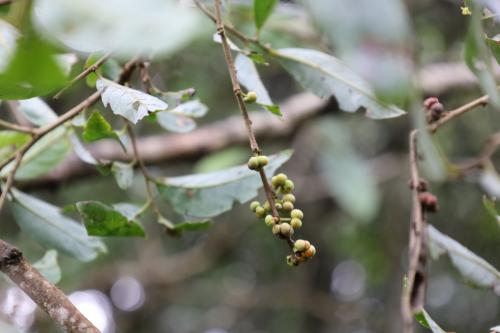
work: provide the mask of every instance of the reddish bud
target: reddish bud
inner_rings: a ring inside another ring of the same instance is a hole
[[[432,194],[428,192],[423,192],[419,194],[419,200],[421,204],[423,209],[428,212],[434,213],[438,211],[438,201],[437,197]]]
[[[433,105],[437,103],[439,103],[439,99],[436,97],[430,97],[426,99],[425,99],[423,103],[425,108],[428,110],[430,110]]]

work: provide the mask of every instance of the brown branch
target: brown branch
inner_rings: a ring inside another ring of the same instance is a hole
[[[16,131],[30,134],[34,134],[34,129],[32,128],[23,126],[5,121],[0,119],[0,127],[3,127],[12,130]]]
[[[491,159],[494,154],[497,150],[500,145],[500,132],[497,132],[488,138],[481,151],[477,156],[473,158],[468,162],[458,166],[460,173],[463,174],[467,172],[475,169],[479,169],[483,168],[489,164],[492,164]]]
[[[15,161],[12,169],[9,173],[4,187],[0,196],[0,211],[1,211],[5,202],[5,200],[13,184],[13,181],[18,168],[20,166],[23,155],[19,151],[16,155]]]
[[[63,93],[77,82],[82,79],[86,77],[90,74],[94,72],[103,64],[104,64],[111,55],[111,53],[107,53],[99,59],[92,65],[87,68],[74,78],[53,97],[54,99],[58,99]]]
[[[49,282],[30,264],[26,261],[19,250],[11,245],[0,239],[0,270],[6,275],[21,289],[61,327],[67,332],[74,333],[101,333],[87,318],[86,319],[68,299],[63,292]]]
[[[404,328],[403,333],[413,333],[413,314],[420,310],[423,303],[423,298],[425,295],[425,280],[424,282],[425,266],[424,229],[426,224],[424,211],[419,198],[419,193],[422,189],[420,183],[418,164],[417,137],[419,130],[414,130],[410,133],[409,140],[409,144],[411,176],[411,181],[410,186],[412,190],[412,215],[410,224],[409,243],[409,266],[407,274],[407,282],[402,294],[401,308],[403,319]]]
[[[453,110],[446,112],[444,116],[435,122],[428,126],[429,132],[434,133],[437,129],[451,120],[465,113],[473,110],[478,107],[487,105],[489,100],[489,96],[485,95]]]

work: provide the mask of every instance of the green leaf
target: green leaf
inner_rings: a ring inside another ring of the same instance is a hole
[[[198,118],[203,116],[208,112],[208,107],[197,100],[193,100],[178,105],[173,109],[155,113],[158,124],[169,131],[180,133],[185,133],[191,131],[196,128],[196,122],[191,118]]]
[[[88,234],[92,236],[113,236],[128,237],[133,236],[144,237],[146,236],[142,226],[138,221],[130,220],[123,214],[114,208],[97,201],[82,201],[76,203],[77,209],[83,219]]]
[[[494,199],[490,199],[489,197],[485,196],[483,196],[483,204],[486,210],[489,214],[496,222],[500,227],[500,217],[497,210],[496,205],[496,200]]]
[[[168,201],[176,212],[185,216],[206,218],[216,216],[231,209],[235,201],[245,203],[257,195],[257,191],[263,186],[259,176],[255,171],[249,170],[247,166],[243,165],[215,172],[191,175],[178,177],[166,178],[162,180],[158,180],[157,187],[161,197]],[[283,164],[291,157],[292,151],[287,150],[274,155],[270,156],[269,163],[265,168],[267,174],[270,178],[279,167]]]
[[[41,98],[36,97],[34,98],[26,99],[18,101],[19,105],[18,111],[22,113],[33,124],[37,126],[43,126],[55,121],[58,118],[56,113],[52,109],[52,108],[45,103]]]
[[[323,179],[327,190],[350,215],[363,222],[367,222],[373,219],[377,213],[380,203],[379,192],[373,175],[367,165],[366,160],[362,158],[354,148],[352,142],[349,129],[340,122],[324,119],[319,122],[318,127],[320,138],[322,139],[319,144],[321,145],[320,163]]]
[[[59,87],[65,84],[66,78],[54,55],[53,49],[30,31],[27,34],[19,38],[16,50],[9,63],[0,75],[0,99],[24,99],[47,94]]]
[[[58,254],[56,250],[51,249],[51,250],[46,251],[45,256],[33,264],[33,265],[49,282],[53,284],[57,284],[61,279],[62,273],[61,275],[61,270],[58,264],[57,257]]]
[[[92,142],[103,139],[110,138],[115,140],[120,141],[118,136],[111,126],[106,120],[98,111],[94,111],[90,116],[87,121],[84,128],[82,136],[86,142]]]
[[[68,130],[63,126],[61,126],[44,136],[27,151],[22,160],[19,168],[16,173],[15,179],[20,180],[34,179],[51,171],[61,163],[69,153],[71,150],[71,144],[68,138]],[[0,176],[5,177],[12,169],[15,162],[12,161],[0,171]]]
[[[274,105],[267,91],[260,78],[259,74],[255,65],[253,61],[248,57],[240,53],[235,60],[235,69],[236,67],[238,81],[250,91],[254,91],[257,96],[257,104],[263,107],[267,110],[279,116],[282,116],[278,105]]]
[[[276,0],[254,0],[253,4],[255,24],[257,28],[257,30],[260,30],[272,12],[272,11],[274,7],[278,1]]]
[[[438,231],[434,227],[429,225],[427,229],[429,251],[434,259],[438,258],[441,254],[447,254],[450,258],[453,264],[466,280],[479,287],[492,289],[500,296],[500,273],[491,265],[456,241]]]
[[[434,333],[447,333],[447,332],[437,325],[427,312],[423,309],[422,310],[422,311],[418,313],[415,314],[415,319],[424,327],[431,330]]]
[[[29,134],[8,130],[2,130],[0,133],[0,161],[7,157],[11,156],[12,153],[17,149],[28,142],[30,138],[31,138]]]
[[[498,35],[493,38],[486,38],[486,42],[491,51],[495,58],[498,64],[500,64],[500,35]]]
[[[294,48],[288,48],[279,50],[273,53],[285,69],[292,74],[296,81],[315,94],[324,98],[334,95],[341,109],[347,112],[355,112],[360,109],[366,110],[366,116],[370,118],[379,119],[398,117],[406,113],[394,105],[390,105],[382,102],[377,99],[372,89],[368,83],[337,59],[327,54],[315,50]]]
[[[108,58],[94,73],[90,73],[86,78],[86,82],[89,87],[94,88],[99,75],[109,78],[114,81],[117,81],[120,75],[122,69],[120,65],[116,60],[112,58]],[[84,65],[85,70],[95,64],[98,60],[104,56],[103,54],[98,52],[99,53],[92,53],[87,59]]]
[[[209,228],[213,225],[213,220],[189,221],[183,222],[175,224],[163,217],[158,220],[159,223],[164,225],[167,229],[168,233],[173,236],[180,236],[183,232],[200,231],[205,230]]]
[[[151,112],[162,111],[167,109],[168,105],[164,102],[157,98],[137,90],[132,89],[118,84],[112,81],[103,78],[99,78],[96,83],[96,89],[102,93],[101,99],[105,107],[109,104],[114,114],[120,115],[135,124],[140,120]]]
[[[133,170],[133,166],[129,163],[124,163],[116,161],[112,163],[111,170],[119,187],[122,189],[127,189],[132,185],[134,173]]]
[[[500,96],[498,92],[496,83],[491,64],[491,54],[484,38],[484,32],[482,27],[481,16],[479,8],[475,6],[470,22],[469,28],[465,42],[465,49],[464,53],[465,61],[470,70],[475,74],[483,91],[488,94],[491,102],[496,108],[500,108]]]
[[[139,54],[147,56],[153,54],[157,56],[170,54],[180,49],[201,33],[204,26],[200,20],[200,14],[196,9],[183,6],[172,0],[145,0],[138,2],[134,0],[109,0],[105,1],[97,0],[39,0],[35,2],[33,19],[36,26],[50,38],[57,40],[69,48],[87,53],[98,51],[103,52],[113,52],[114,56],[125,59]],[[167,23],[169,28],[164,28]]]
[[[106,247],[100,240],[93,238],[89,238],[86,233],[85,228],[75,221],[61,214],[59,208],[41,200],[14,189],[13,188],[12,192],[10,208],[16,221],[24,232],[29,235],[42,245],[49,248],[54,248],[62,252],[72,256],[82,261],[90,261],[96,258],[98,254],[106,252]]]

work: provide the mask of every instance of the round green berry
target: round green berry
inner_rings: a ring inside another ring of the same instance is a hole
[[[258,218],[262,218],[266,215],[266,211],[265,210],[262,206],[260,206],[256,208],[255,213]]]
[[[289,255],[286,258],[286,259],[288,266],[293,267],[298,265],[299,263],[297,259],[296,260],[295,256]]]
[[[283,192],[288,194],[289,193],[294,190],[294,184],[292,180],[287,179],[283,185]]]
[[[300,219],[296,218],[292,218],[290,222],[291,225],[293,229],[298,229],[302,227],[302,221]]]
[[[280,224],[277,224],[273,225],[272,229],[272,233],[276,235],[279,234],[280,234],[281,229],[281,225]]]
[[[257,170],[259,167],[259,162],[258,157],[253,156],[253,157],[250,158],[248,162],[248,168],[252,170]]]
[[[252,103],[256,102],[257,98],[257,96],[256,92],[252,91],[249,91],[242,100],[246,103]]]
[[[257,157],[259,165],[259,167],[263,167],[267,165],[269,162],[269,160],[267,156],[261,155]]]
[[[293,251],[296,252],[304,252],[302,251],[306,250],[306,241],[301,239],[294,241]]]
[[[304,215],[303,212],[299,209],[293,209],[290,214],[290,215],[292,218],[303,219]]]
[[[251,201],[250,207],[251,211],[255,212],[257,207],[261,206],[259,205],[261,204],[257,201],[253,201],[252,203]]]
[[[268,212],[272,210],[271,209],[270,205],[268,201],[266,201],[263,206],[263,207],[267,213]]]
[[[294,207],[293,203],[292,203],[288,201],[284,202],[282,206],[283,206],[283,210],[287,212],[291,212],[294,208]]]
[[[276,203],[275,206],[278,211],[281,211],[283,208],[282,204],[280,203]]]
[[[296,199],[294,195],[292,194],[285,194],[283,197],[283,201],[294,203],[295,203]]]
[[[271,215],[267,215],[265,218],[265,224],[268,226],[273,226],[275,223],[275,218]]]
[[[293,229],[290,224],[286,223],[282,223],[281,225],[280,223],[280,234],[286,237],[288,237],[292,235],[293,233]]]
[[[274,187],[276,188],[281,186],[285,184],[286,180],[288,179],[286,175],[283,173],[281,173],[277,175],[273,177],[272,176],[271,182],[273,186]]]

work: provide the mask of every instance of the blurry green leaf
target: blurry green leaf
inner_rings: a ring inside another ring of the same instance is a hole
[[[78,62],[78,57],[73,53],[67,53],[65,54],[59,54],[55,56],[55,59],[57,63],[60,67],[65,76],[69,76],[71,72],[72,67]]]
[[[165,102],[157,98],[137,90],[132,89],[118,84],[112,81],[103,78],[99,78],[96,83],[96,87],[98,91],[102,92],[102,101],[105,107],[109,104],[114,114],[120,115],[135,124],[140,120],[151,112],[166,110],[168,106]]]
[[[194,167],[194,172],[199,173],[209,172],[216,171],[236,165],[241,164],[248,160],[248,156],[249,152],[248,148],[234,147],[212,153],[198,161]]]
[[[498,35],[493,38],[486,38],[486,42],[495,58],[498,64],[500,64],[500,39],[499,41],[500,35]]]
[[[263,55],[259,53],[251,51],[250,53],[246,54],[251,60],[257,64],[264,65],[269,65],[269,63],[268,63]]]
[[[235,69],[236,67],[238,81],[250,91],[254,91],[258,97],[256,102],[267,110],[279,116],[282,116],[278,106],[273,104],[269,95],[267,91],[260,78],[259,74],[255,65],[253,61],[248,57],[240,53],[235,60]]]
[[[71,150],[71,145],[67,135],[68,133],[65,127],[59,127],[54,130],[43,137],[30,148],[26,153],[23,158],[20,166],[16,173],[15,179],[19,180],[24,179],[32,179],[45,174],[53,170],[60,163],[61,163]],[[0,171],[0,176],[5,177],[12,169],[15,162],[14,161],[10,163]]]
[[[106,247],[100,240],[88,237],[83,226],[71,219],[62,215],[59,211],[59,208],[41,200],[14,189],[10,207],[13,215],[15,219],[25,234],[29,235],[42,245],[49,248],[53,248],[70,255],[82,261],[90,261],[96,258],[99,253],[106,252]]]
[[[216,172],[168,178],[158,180],[157,187],[161,196],[170,203],[173,209],[180,214],[192,217],[199,217],[203,218],[216,216],[231,209],[235,201],[244,203],[256,196],[258,189],[263,187],[258,173],[248,169],[247,165],[243,165]],[[268,177],[271,177],[277,169],[291,157],[292,151],[286,150],[269,157],[269,163],[265,168]]]
[[[185,133],[191,131],[196,128],[196,122],[191,118],[196,118],[204,116],[208,110],[207,106],[197,100],[193,100],[178,105],[173,109],[155,113],[158,124],[169,131],[181,133]]]
[[[431,256],[435,259],[444,254],[449,256],[453,264],[459,271],[466,280],[479,287],[494,289],[495,293],[500,294],[500,273],[491,265],[456,241],[438,231],[434,227],[429,225],[427,228],[428,241],[428,245]]]
[[[41,98],[36,97],[34,98],[26,99],[18,101],[19,105],[18,111],[22,113],[33,124],[37,126],[43,126],[49,124],[57,119],[57,114],[53,111],[51,107],[46,104]]]
[[[84,52],[114,52],[114,55],[126,58],[140,54],[148,56],[152,53],[157,56],[169,54],[176,51],[184,46],[200,33],[202,26],[199,20],[200,15],[195,9],[180,5],[172,0],[144,0],[139,2],[132,0],[74,0],[70,1],[62,0],[35,0],[33,19],[39,30],[45,32],[48,36],[61,42],[70,48]],[[169,28],[164,28],[167,22]]]
[[[32,33],[30,33],[18,39],[18,44],[16,50],[9,63],[5,68],[4,72],[0,73],[0,99],[22,99],[44,95],[65,84],[66,78],[61,68],[54,57],[54,53],[48,45]]]
[[[57,259],[57,255],[58,255],[56,250],[51,249],[51,250],[46,251],[45,256],[33,264],[33,265],[49,282],[53,284],[57,284],[61,279],[62,273],[61,275],[61,270],[58,264]]]
[[[127,189],[132,185],[134,173],[133,170],[133,166],[129,163],[125,163],[114,161],[111,167],[111,171],[113,174],[118,185],[122,189]]]
[[[328,191],[339,203],[345,210],[355,218],[365,222],[370,221],[377,213],[380,202],[379,194],[375,179],[367,165],[366,161],[353,149],[349,129],[334,121],[321,120],[318,126],[322,140],[321,145],[320,163],[324,182]]]
[[[496,222],[500,227],[500,217],[497,210],[496,205],[496,200],[490,198],[486,196],[483,196],[483,204],[486,210],[489,214]]]
[[[90,116],[87,121],[85,125],[84,130],[82,135],[84,140],[87,142],[91,142],[103,139],[110,138],[119,141],[119,137],[118,136],[111,126],[106,120],[98,111],[94,111]]]
[[[7,157],[11,156],[15,149],[17,149],[28,142],[30,138],[31,138],[29,134],[8,130],[2,130],[0,133],[0,161]]]
[[[424,309],[422,309],[422,311],[418,313],[415,314],[415,319],[424,327],[429,329],[434,333],[446,333],[443,329],[439,327]]]
[[[469,28],[465,42],[465,49],[464,53],[465,61],[470,70],[475,74],[483,91],[488,94],[491,102],[496,108],[500,108],[500,96],[498,92],[491,61],[491,54],[484,38],[484,33],[481,21],[481,15],[479,11],[475,9],[471,18]]]
[[[134,220],[130,220],[120,212],[102,203],[95,201],[83,201],[76,203],[77,209],[83,219],[88,234],[94,236],[115,236],[126,237],[133,236],[144,237],[146,236],[143,228],[139,222]]]
[[[3,71],[8,64],[11,58],[15,51],[16,46],[16,42],[20,35],[16,28],[10,24],[5,21],[0,20],[0,40],[2,41],[0,44],[0,71]]]
[[[272,12],[272,11],[274,7],[278,1],[276,0],[254,0],[253,2],[254,16],[255,24],[257,28],[257,30],[260,30]]]
[[[205,230],[209,228],[213,225],[213,221],[211,220],[203,220],[201,221],[191,221],[173,224],[173,226],[167,226],[168,233],[175,236],[180,235],[184,232],[200,231]]]
[[[335,95],[337,101],[342,110],[348,112],[355,112],[360,109],[365,109],[367,117],[376,119],[391,118],[403,115],[405,112],[395,106],[383,103],[376,98],[370,85],[360,77],[334,57],[318,51],[308,49],[289,48],[285,49],[280,49],[274,54],[285,69],[292,74],[296,81],[315,94],[323,98]]]

